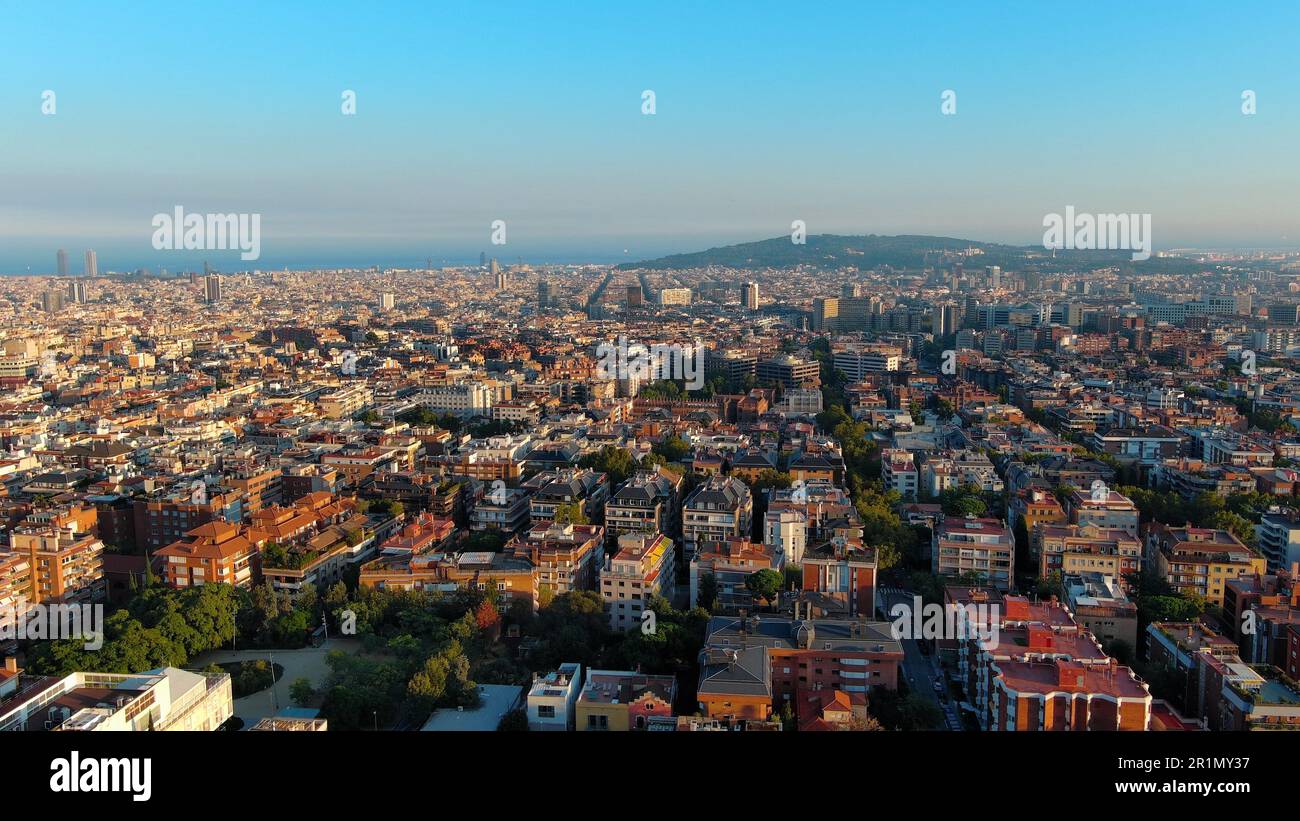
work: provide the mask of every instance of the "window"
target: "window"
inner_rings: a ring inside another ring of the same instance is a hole
[[[554,718],[556,714],[555,707],[552,705],[540,705],[538,708],[538,714],[539,718]]]

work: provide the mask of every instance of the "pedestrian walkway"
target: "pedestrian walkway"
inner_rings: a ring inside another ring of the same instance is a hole
[[[307,678],[317,690],[324,684],[329,672],[325,657],[335,649],[351,653],[360,651],[361,643],[356,638],[329,639],[320,646],[289,650],[269,650],[263,649],[210,651],[195,658],[190,666],[200,669],[209,665],[260,659],[269,661],[273,658],[275,664],[284,668],[281,678],[270,688],[234,701],[234,714],[244,722],[246,729],[261,719],[273,716],[285,708],[293,705],[288,693],[292,682],[299,678]]]

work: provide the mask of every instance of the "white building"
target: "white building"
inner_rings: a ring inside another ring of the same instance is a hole
[[[1270,572],[1290,569],[1294,563],[1300,562],[1300,521],[1294,516],[1275,509],[1262,516],[1260,523],[1255,526],[1256,539],[1261,552],[1266,556]]]
[[[662,306],[677,305],[687,305],[691,304],[692,292],[690,288],[666,288],[659,291],[659,303]]]
[[[824,409],[822,392],[818,389],[812,388],[790,388],[784,392],[783,396],[777,407],[777,411],[793,416],[819,414]]]
[[[234,714],[230,674],[209,675],[168,667],[135,674],[73,672],[51,685],[31,689],[6,703],[0,713],[0,732],[28,730],[97,731],[214,731]]]
[[[663,535],[631,533],[619,536],[617,552],[606,561],[606,566],[601,573],[600,586],[612,630],[625,631],[642,625],[642,613],[653,596],[671,595],[671,589],[674,583],[673,541]]]
[[[843,372],[853,382],[862,381],[868,373],[899,371],[902,359],[902,349],[894,345],[866,344],[848,346],[836,349],[833,353],[833,367]]]
[[[764,516],[763,545],[779,548],[784,555],[785,563],[797,565],[802,563],[807,537],[807,515],[803,510],[768,510]]]
[[[884,449],[881,455],[881,475],[885,491],[895,490],[905,499],[916,499],[919,484],[919,475],[915,463],[914,455],[909,451],[901,449]]]
[[[410,397],[410,401],[427,408],[436,413],[446,413],[461,417],[471,417],[476,415],[489,416],[493,403],[493,390],[485,384],[474,382],[464,382],[453,384],[429,387]]]
[[[582,669],[579,663],[566,663],[544,677],[535,678],[527,697],[527,712],[530,731],[572,731],[574,727],[574,708],[582,687]]]

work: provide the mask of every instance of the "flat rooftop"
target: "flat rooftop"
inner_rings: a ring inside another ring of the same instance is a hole
[[[519,706],[523,689],[516,685],[498,685],[480,684],[479,688],[480,704],[477,708],[460,710],[453,708],[443,708],[434,712],[422,727],[421,731],[444,732],[452,731],[491,732],[496,731],[501,719],[512,710]]]

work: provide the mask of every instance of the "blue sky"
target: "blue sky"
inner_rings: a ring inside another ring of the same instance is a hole
[[[1043,215],[1073,205],[1082,212],[1151,212],[1156,246],[1300,246],[1296,135],[1300,133],[1300,6],[1289,4],[955,3],[667,3],[473,4],[385,3],[59,4],[5,3],[0,54],[0,272],[49,271],[56,247],[67,247],[78,270],[82,248],[97,247],[101,269],[193,265],[204,257],[233,270],[235,255],[153,251],[151,215],[172,210],[262,213],[262,267],[476,258],[481,249],[507,260],[634,258],[786,234],[793,219],[805,219],[810,233],[930,233],[1028,244],[1041,242]],[[508,245],[495,249],[487,240],[492,219],[507,220]],[[340,114],[342,90],[357,92],[357,115]],[[1242,90],[1257,92],[1258,114],[1241,115]],[[957,92],[957,115],[939,113],[944,89]],[[657,114],[641,115],[642,90],[656,91]],[[57,93],[57,114],[41,115],[41,92]]]

